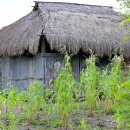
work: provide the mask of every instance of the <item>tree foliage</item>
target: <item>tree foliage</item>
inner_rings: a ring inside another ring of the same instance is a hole
[[[123,16],[124,14],[125,18],[120,24],[122,26],[126,26],[124,25],[130,24],[130,0],[117,0],[120,4],[124,13]],[[130,35],[126,36],[125,35],[124,40],[130,40],[130,36],[128,36]],[[127,29],[130,30],[130,28]]]
[[[123,10],[124,12],[125,10],[125,14],[128,16],[130,16],[130,0],[117,0],[120,4]]]

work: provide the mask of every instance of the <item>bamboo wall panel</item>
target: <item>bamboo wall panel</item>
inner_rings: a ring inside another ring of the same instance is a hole
[[[60,54],[48,53],[44,53],[46,54],[37,54],[37,55],[30,58],[26,56],[12,57],[5,57],[0,59],[0,84],[2,84],[2,88],[4,88],[4,89],[12,86],[13,85],[18,88],[19,91],[26,89],[27,89],[28,85],[31,83],[38,81],[42,82],[45,85],[53,84],[53,80],[57,77],[60,71],[64,64],[64,56]],[[85,58],[83,58],[78,55],[77,56],[73,56],[71,59],[72,68],[74,77],[78,82],[80,79],[80,72],[84,67],[85,69]]]

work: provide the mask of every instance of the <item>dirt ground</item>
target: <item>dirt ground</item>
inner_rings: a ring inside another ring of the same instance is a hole
[[[90,112],[84,110],[83,108],[82,110],[81,110],[77,112],[75,112],[68,118],[67,123],[68,124],[69,124],[67,128],[59,128],[59,124],[55,125],[55,127],[51,128],[50,118],[44,115],[40,115],[39,119],[36,119],[34,123],[32,124],[34,125],[30,125],[23,121],[22,122],[20,125],[19,123],[18,130],[82,130],[80,126],[81,126],[80,120],[81,121],[83,118],[86,121],[87,127],[91,127],[91,129],[88,128],[87,130],[116,130],[117,124],[113,117],[112,113],[107,115],[103,114],[104,113],[97,111],[99,112],[97,112],[92,116],[91,117],[88,113]],[[15,113],[16,115],[20,115],[21,113],[21,108],[20,106],[15,109]],[[73,125],[74,127],[72,128],[71,129],[69,125]],[[52,119],[55,120],[55,119],[56,118]]]
[[[78,119],[84,118],[86,120],[86,124],[92,127],[90,128],[93,130],[116,130],[117,123],[114,120],[112,116],[113,115],[96,115],[92,117],[86,116],[84,113],[80,112],[82,113],[77,113],[72,117],[71,122],[75,127],[74,129],[73,127],[73,129],[69,127],[65,128],[60,128],[56,127],[51,129],[51,128],[48,124],[47,126],[45,122],[44,126],[43,124],[38,126],[36,125],[33,126],[29,125],[21,125],[19,126],[19,130],[80,130],[82,129],[77,127],[80,126],[80,120]],[[70,123],[69,119],[68,122]]]

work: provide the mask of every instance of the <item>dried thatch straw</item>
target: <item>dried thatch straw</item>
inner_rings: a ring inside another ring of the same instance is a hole
[[[26,50],[33,54],[37,54],[40,37],[39,35],[44,35],[52,50],[62,51],[64,46],[71,52],[75,54],[81,49],[86,53],[91,49],[101,57],[105,55],[109,55],[115,52],[117,53],[117,47],[122,46],[124,56],[129,59],[130,55],[130,43],[124,42],[123,38],[127,33],[127,28],[119,25],[122,19],[111,7],[106,7],[74,4],[62,3],[35,2],[35,6],[33,10],[30,14],[26,16],[9,26],[4,28],[0,32],[0,55],[20,55]]]
[[[33,54],[36,54],[38,49],[40,35],[42,31],[42,19],[40,14],[39,11],[32,11],[31,13],[24,17],[12,24],[4,28],[0,31],[0,55],[8,55],[10,56],[19,55],[23,54],[25,50],[26,50]]]

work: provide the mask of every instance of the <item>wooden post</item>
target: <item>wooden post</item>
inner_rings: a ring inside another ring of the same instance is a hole
[[[45,47],[45,39],[42,35],[41,37],[41,42],[40,40],[41,44],[41,53],[45,53],[46,52]]]
[[[29,84],[33,83],[33,61],[32,60],[34,59],[30,58],[29,59]]]

